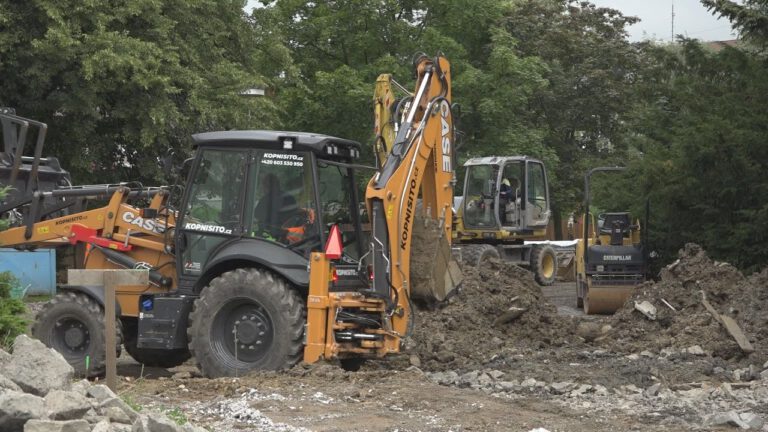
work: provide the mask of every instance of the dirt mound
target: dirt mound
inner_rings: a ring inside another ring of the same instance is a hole
[[[618,351],[661,350],[667,348],[680,350],[697,345],[717,356],[727,359],[739,360],[745,356],[733,339],[705,308],[702,302],[702,291],[717,312],[733,317],[751,340],[757,351],[753,356],[759,359],[765,357],[768,340],[768,296],[765,289],[765,282],[768,278],[768,270],[747,279],[736,268],[727,263],[712,261],[700,246],[688,243],[679,253],[679,259],[662,270],[659,282],[642,284],[612,319],[615,331],[603,342]],[[657,319],[651,322],[634,309],[634,303],[648,300],[657,308]],[[664,300],[675,309],[665,305]]]
[[[482,368],[506,352],[521,347],[561,346],[568,343],[568,335],[572,334],[574,326],[570,320],[557,315],[557,309],[545,300],[531,273],[514,265],[493,260],[480,269],[464,268],[464,282],[458,293],[439,309],[417,311],[415,329],[409,344],[409,353],[418,355],[422,369],[428,370],[466,370]]]

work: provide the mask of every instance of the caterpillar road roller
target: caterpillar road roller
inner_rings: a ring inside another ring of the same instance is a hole
[[[575,277],[577,284],[577,306],[582,308],[586,314],[611,314],[622,307],[637,286],[646,280],[647,271],[646,238],[648,229],[642,230],[639,219],[633,221],[630,212],[610,212],[598,214],[597,220],[589,213],[590,203],[590,179],[595,173],[625,171],[624,167],[600,167],[590,170],[585,176],[585,195],[584,206],[585,212],[582,217],[583,237],[577,242],[576,253]],[[646,203],[646,224],[648,219],[648,208]]]

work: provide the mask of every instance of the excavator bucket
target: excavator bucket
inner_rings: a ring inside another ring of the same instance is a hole
[[[411,272],[411,293],[412,297],[431,302],[444,300],[461,284],[463,277],[459,265],[452,256],[450,244],[443,230],[439,228],[438,223],[428,218],[420,217],[414,226],[410,274]]]

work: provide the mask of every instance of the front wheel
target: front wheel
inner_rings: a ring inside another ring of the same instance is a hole
[[[49,347],[59,352],[74,369],[76,374],[80,376],[95,377],[104,375],[106,366],[104,309],[91,297],[79,292],[66,291],[58,294],[45,305],[38,315],[32,330],[33,335]],[[116,318],[117,344],[115,348],[118,352],[122,341],[122,336],[120,320]]]
[[[207,377],[238,376],[253,370],[277,370],[291,367],[300,360],[303,350],[303,332],[305,320],[305,309],[297,293],[281,278],[267,271],[252,268],[229,271],[213,279],[196,301],[190,319],[188,331],[189,347],[203,375]]]

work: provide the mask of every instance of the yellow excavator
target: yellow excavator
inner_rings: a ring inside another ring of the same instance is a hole
[[[646,280],[647,270],[647,229],[641,230],[640,220],[633,221],[629,212],[610,212],[598,214],[597,221],[590,212],[590,179],[595,173],[624,171],[625,167],[600,167],[590,170],[585,176],[585,197],[584,206],[585,212],[582,218],[583,238],[578,240],[575,255],[575,277],[577,284],[577,306],[582,308],[586,314],[611,314],[622,307],[637,286]],[[646,225],[648,218],[648,208],[646,202]]]
[[[0,233],[0,246],[22,250],[71,244],[82,246],[79,258],[85,269],[137,268],[149,270],[150,285],[117,287],[118,336],[131,356],[144,365],[174,367],[193,356],[205,377],[240,375],[252,370],[272,370],[290,367],[299,361],[340,360],[343,366],[354,370],[364,360],[399,352],[412,327],[411,297],[443,298],[461,281],[450,253],[454,141],[449,62],[442,56],[432,58],[422,55],[415,60],[416,89],[388,154],[368,184],[364,202],[360,202],[355,175],[359,168],[360,143],[315,133],[256,130],[199,133],[192,137],[195,154],[182,167],[188,174],[185,183],[167,187],[146,188],[123,184],[71,186],[68,181],[39,182],[47,162],[41,157],[46,125],[9,113],[0,114],[6,145],[1,153],[0,184],[24,177],[23,189],[0,202],[0,216],[12,219],[12,228]],[[36,318],[33,335],[61,353],[80,374],[95,376],[104,372],[105,350],[104,291],[100,286],[62,285]],[[438,240],[431,244],[439,266],[447,271],[438,284],[421,291],[412,284],[410,269],[414,224],[425,219],[437,228]],[[24,156],[27,133],[37,126],[38,139],[33,156]],[[102,200],[103,206],[82,211],[84,200]],[[417,210],[419,194],[424,205]]]

